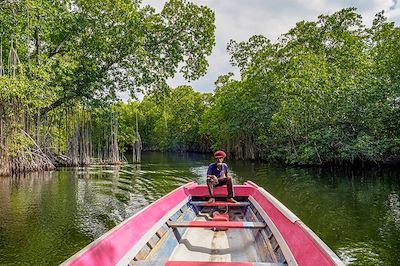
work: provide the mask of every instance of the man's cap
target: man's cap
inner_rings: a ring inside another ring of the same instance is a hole
[[[218,159],[220,158],[224,158],[226,157],[226,153],[224,151],[220,150],[216,151],[214,154],[214,158]]]

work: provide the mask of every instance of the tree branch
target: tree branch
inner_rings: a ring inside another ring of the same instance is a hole
[[[60,44],[49,54],[49,58],[51,58],[57,54],[61,51],[61,49],[67,40],[69,38],[65,37],[64,37]]]
[[[60,106],[64,103],[74,98],[76,96],[72,95],[70,96],[68,96],[57,99],[56,101],[47,106],[42,108],[39,115],[40,118],[44,116],[50,111]]]

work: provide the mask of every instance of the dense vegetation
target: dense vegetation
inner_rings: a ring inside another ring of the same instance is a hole
[[[263,36],[253,36],[246,42],[231,41],[228,45],[232,63],[240,68],[241,80],[232,80],[232,74],[222,75],[216,82],[214,95],[200,95],[187,88],[178,88],[172,91],[165,101],[154,96],[146,98],[140,105],[144,129],[143,140],[148,146],[164,149],[183,149],[209,146],[213,150],[220,148],[226,149],[230,155],[240,159],[254,159],[258,158],[296,164],[316,164],[369,162],[382,163],[400,161],[400,29],[386,19],[383,13],[378,13],[371,28],[363,25],[361,16],[352,8],[341,10],[331,15],[321,15],[316,22],[300,22],[274,44]]]
[[[227,47],[233,65],[240,69],[240,80],[235,80],[230,72],[221,75],[215,83],[214,94],[195,92],[190,86],[168,87],[165,81],[179,70],[188,81],[205,74],[208,64],[206,58],[211,52],[214,44],[214,13],[207,7],[195,5],[184,0],[169,0],[159,14],[149,6],[142,7],[140,1],[122,0],[86,1],[58,0],[7,0],[0,3],[0,175],[32,170],[53,169],[57,164],[84,165],[94,162],[105,163],[120,163],[127,148],[140,153],[141,148],[152,150],[192,151],[207,152],[221,148],[227,150],[229,155],[239,159],[263,159],[295,164],[316,164],[369,162],[382,163],[400,161],[400,29],[386,19],[383,12],[377,14],[371,28],[363,25],[361,16],[353,8],[343,9],[331,15],[321,15],[316,22],[301,21],[274,44],[263,36],[253,36],[248,41],[238,43],[232,40]],[[138,92],[146,93],[143,101],[117,102],[116,91],[129,91],[133,96]]]
[[[118,145],[118,113],[112,105],[115,101],[117,91],[144,92],[165,87],[165,80],[173,76],[179,70],[187,80],[198,78],[205,73],[208,65],[206,58],[211,52],[214,45],[214,13],[207,7],[195,5],[184,0],[169,0],[160,13],[156,13],[154,8],[147,6],[142,7],[140,0],[7,0],[0,2],[0,175],[22,171],[52,169],[56,163],[73,165],[90,163],[95,154],[102,161],[117,163],[121,160]]]
[[[223,135],[228,137],[218,140],[239,157],[257,157],[274,159],[291,163],[310,164],[334,163],[362,161],[383,162],[400,159],[400,29],[386,20],[382,13],[377,14],[371,28],[364,26],[360,15],[352,8],[339,11],[329,16],[320,16],[316,22],[300,22],[275,44],[261,36],[253,36],[248,42],[240,43],[230,42],[228,49],[232,56],[232,62],[241,68],[242,81],[232,81],[226,78],[216,92],[214,108],[210,108],[208,116],[213,125],[219,121],[230,121]],[[230,106],[219,110],[219,106]]]

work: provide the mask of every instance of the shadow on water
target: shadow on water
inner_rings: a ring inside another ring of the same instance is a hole
[[[208,165],[211,161],[210,155],[194,154],[178,154],[144,153],[140,165],[129,164],[118,166],[94,166],[83,168],[68,168],[54,172],[36,173],[17,178],[0,178],[0,265],[23,264],[51,265],[60,263],[114,226],[157,199],[183,184],[193,180],[203,184]],[[400,248],[400,169],[374,169],[366,171],[354,171],[342,169],[292,168],[282,168],[258,162],[240,161],[227,161],[237,184],[250,179],[266,189],[289,208],[332,248],[345,262],[354,265],[400,265],[400,256],[397,252]]]

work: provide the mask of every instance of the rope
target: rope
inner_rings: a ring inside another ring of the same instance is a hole
[[[229,206],[226,206],[226,209],[225,214],[229,213],[228,212]]]

